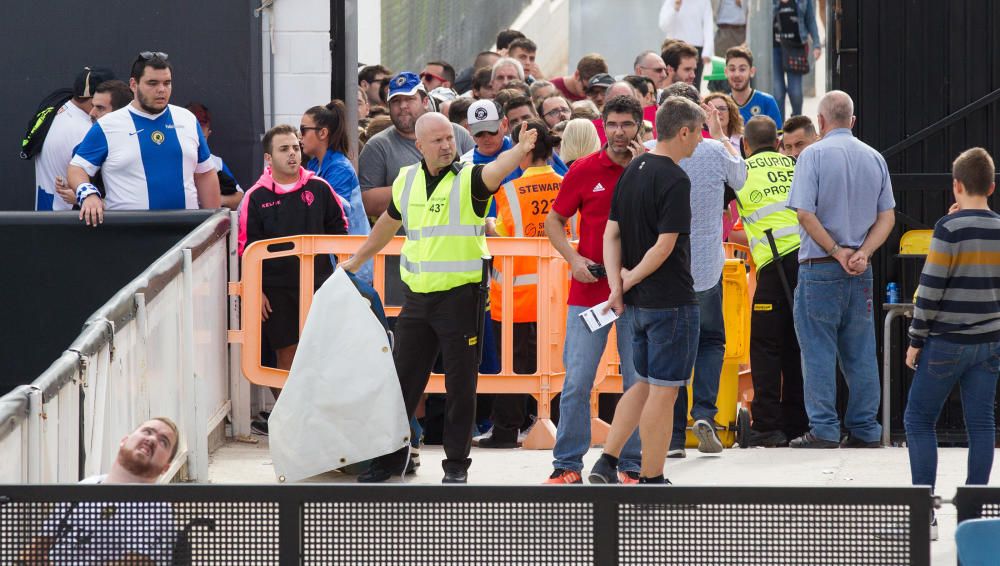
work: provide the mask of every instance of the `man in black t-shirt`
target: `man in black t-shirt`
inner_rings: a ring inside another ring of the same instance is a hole
[[[615,190],[604,239],[604,260],[611,292],[607,306],[634,328],[633,355],[639,382],[625,393],[619,402],[603,453],[589,475],[590,483],[617,483],[617,459],[625,442],[638,425],[642,447],[640,483],[664,483],[663,468],[672,427],[673,407],[679,388],[687,385],[694,364],[698,338],[699,310],[690,269],[690,179],[677,164],[692,154],[702,138],[701,131],[706,114],[696,103],[680,97],[669,97],[656,113],[657,144],[653,151],[632,160],[621,177]]]

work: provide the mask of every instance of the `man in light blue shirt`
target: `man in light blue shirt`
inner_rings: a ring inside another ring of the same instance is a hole
[[[894,224],[894,201],[888,169],[880,153],[851,135],[854,120],[852,99],[843,91],[830,91],[820,102],[818,120],[823,139],[806,148],[799,156],[787,206],[796,210],[800,224],[799,277],[794,298],[794,323],[802,351],[805,403],[812,430],[789,444],[796,448],[878,447],[882,429],[875,419],[880,400],[879,376],[875,348],[873,310],[874,288],[869,258],[884,243]],[[844,423],[850,434],[841,442],[836,405],[836,366],[838,359],[851,392]]]

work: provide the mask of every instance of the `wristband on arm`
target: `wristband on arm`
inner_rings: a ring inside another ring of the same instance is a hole
[[[78,206],[82,207],[84,200],[94,193],[99,195],[99,191],[96,186],[89,182],[85,182],[80,184],[76,189],[76,198]]]

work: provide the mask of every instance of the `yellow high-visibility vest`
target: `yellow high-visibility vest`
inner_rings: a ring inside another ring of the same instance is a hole
[[[400,212],[406,236],[400,255],[400,271],[403,282],[414,292],[424,293],[444,291],[469,283],[479,283],[482,279],[482,257],[489,254],[485,239],[485,216],[477,215],[472,203],[472,165],[464,166],[457,175],[452,168],[445,174],[428,198],[424,173],[421,162],[402,169],[393,184],[392,191],[393,203]]]
[[[778,251],[778,255],[782,257],[800,247],[799,224],[796,211],[786,208],[794,172],[795,159],[772,151],[764,151],[746,158],[747,179],[742,189],[737,192],[737,205],[753,258],[758,270],[773,261],[773,254],[764,231],[770,228]]]

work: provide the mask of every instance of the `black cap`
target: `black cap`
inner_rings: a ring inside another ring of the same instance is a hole
[[[615,80],[610,74],[604,73],[599,73],[590,78],[587,85],[587,90],[597,87],[603,88],[607,88],[614,84]]]
[[[74,82],[73,92],[75,97],[88,98],[92,97],[98,85],[103,82],[108,80],[112,80],[116,78],[114,74],[110,69],[97,67],[85,67],[77,76]]]

